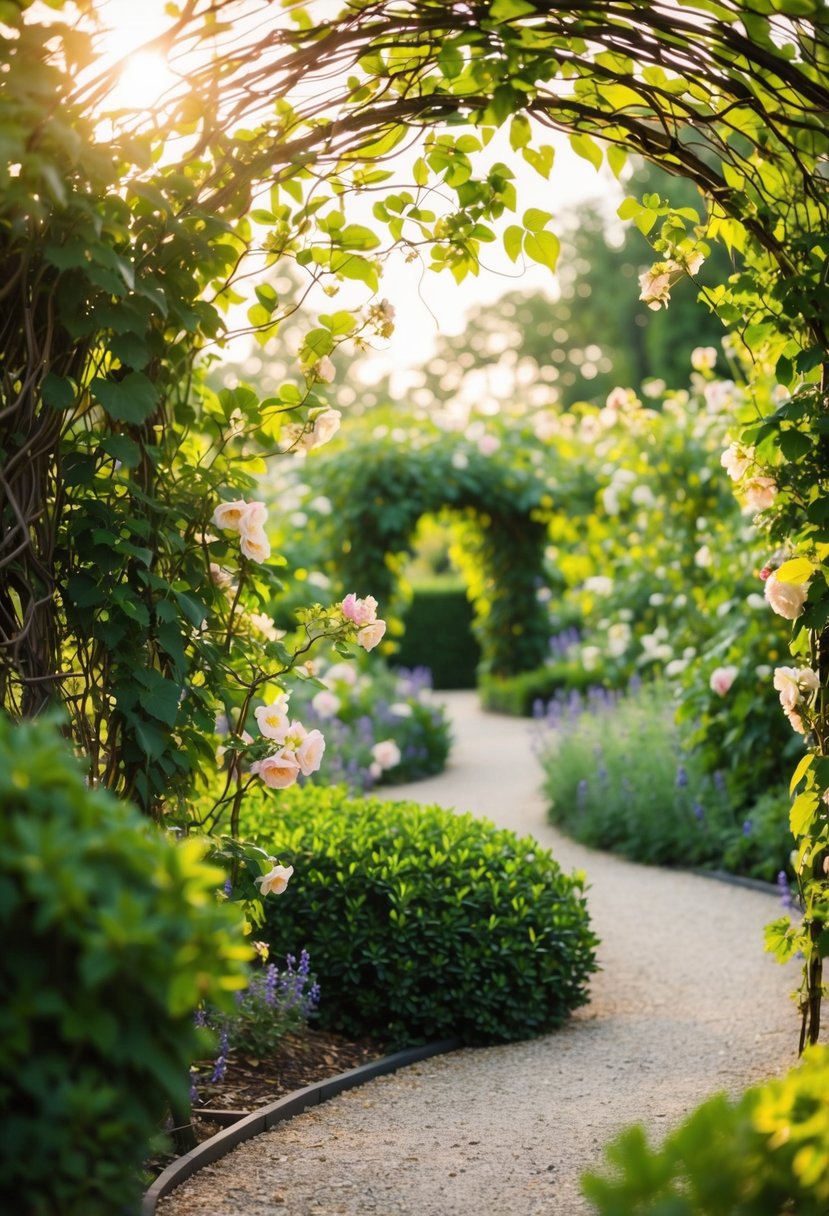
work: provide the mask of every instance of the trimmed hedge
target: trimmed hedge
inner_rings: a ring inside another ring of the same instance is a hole
[[[403,615],[405,633],[393,658],[393,665],[409,668],[426,667],[431,670],[433,686],[437,690],[475,688],[477,671],[482,652],[472,629],[474,612],[462,583],[438,583],[415,585],[413,599]]]
[[[0,974],[0,1103],[4,1110],[0,1155],[0,1211],[35,1216],[107,1216],[135,1209],[143,1189],[142,1168],[169,1105],[187,1111],[190,1064],[204,1045],[192,1018],[202,999],[233,1007],[229,988],[245,986],[243,962],[251,953],[243,941],[238,909],[215,898],[224,871],[202,863],[204,845],[192,840],[178,844],[129,807],[99,790],[90,790],[62,738],[44,722],[15,725],[0,717]]]
[[[533,715],[535,703],[539,701],[546,703],[562,690],[583,692],[602,683],[597,673],[586,669],[578,663],[562,661],[506,678],[482,675],[479,687],[481,705],[485,710],[517,716],[529,717]]]
[[[515,1040],[550,1031],[587,1000],[587,979],[597,965],[584,895],[584,875],[566,876],[551,855],[530,838],[520,838],[487,822],[438,807],[350,798],[342,787],[285,791],[275,814],[272,799],[250,796],[244,815],[243,830],[296,869],[288,893],[267,907],[267,922],[262,934],[279,957],[301,940],[313,959],[322,988],[319,1022],[324,1027],[353,1036],[375,1036],[391,1049],[452,1036],[471,1044]]]

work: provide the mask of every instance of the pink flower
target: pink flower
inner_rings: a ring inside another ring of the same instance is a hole
[[[340,708],[341,703],[339,697],[327,689],[322,689],[312,698],[311,705],[320,718],[327,719],[335,716]]]
[[[773,685],[779,694],[781,704],[785,712],[791,711],[801,699],[801,694],[798,677],[798,671],[790,667],[779,667],[774,670]]]
[[[392,739],[387,739],[377,743],[372,747],[371,752],[374,761],[381,766],[384,771],[392,768],[398,765],[401,759],[401,753],[398,744]]]
[[[309,449],[322,446],[330,440],[339,430],[341,421],[341,411],[327,408],[313,418],[313,430],[305,437],[304,446]]]
[[[500,446],[500,441],[495,435],[485,434],[479,440],[477,446],[480,453],[485,456],[491,456]]]
[[[765,581],[764,594],[767,601],[775,612],[785,618],[791,620],[797,619],[803,611],[808,592],[808,583],[792,583],[779,580],[773,572]]]
[[[368,596],[363,599],[358,599],[354,593],[349,593],[342,602],[341,609],[344,617],[359,627],[367,625],[377,620],[377,601],[372,596]]]
[[[253,501],[248,504],[239,522],[238,529],[243,537],[261,532],[263,530],[267,515],[267,509],[265,503],[261,501]]]
[[[714,369],[717,359],[717,350],[713,346],[695,348],[692,352],[690,360],[693,369],[699,371],[710,371]]]
[[[625,409],[629,402],[631,395],[630,391],[619,386],[615,386],[607,396],[605,405],[608,410],[616,410]]]
[[[280,789],[288,788],[295,783],[300,772],[300,766],[293,752],[286,748],[283,749],[259,762],[257,771],[262,780],[269,788]]]
[[[215,508],[211,521],[218,527],[239,532],[241,521],[248,509],[248,504],[243,500],[221,503]]]
[[[732,442],[722,454],[720,463],[732,480],[740,480],[748,467],[752,463],[753,453],[749,453],[736,444]]]
[[[241,536],[240,551],[248,559],[261,563],[267,561],[270,556],[271,548],[264,531],[258,530]]]
[[[738,674],[738,669],[733,666],[717,667],[712,673],[709,682],[709,686],[713,692],[720,696],[724,696],[728,694]]]
[[[294,871],[292,866],[286,867],[276,864],[268,873],[255,878],[255,883],[259,885],[260,895],[274,894],[278,895],[284,892]]]
[[[755,477],[746,483],[744,487],[747,507],[755,511],[759,511],[767,509],[773,505],[777,492],[777,485],[773,478],[765,477]]]
[[[662,267],[671,266],[674,270],[679,268],[672,263],[666,264],[659,263],[660,269],[654,268],[644,272],[639,276],[640,294],[639,298],[653,310],[659,310],[664,304],[667,308],[670,298],[670,289],[673,281],[671,271]]]
[[[379,619],[371,623],[360,628],[357,635],[357,642],[365,651],[370,651],[377,646],[383,637],[386,631],[386,621]]]
[[[334,365],[331,359],[326,355],[320,358],[314,368],[317,379],[325,383],[329,383],[333,382],[336,373]]]
[[[303,775],[308,776],[320,768],[325,748],[325,740],[321,731],[314,729],[306,733],[301,743],[295,752],[295,758]]]
[[[784,711],[793,729],[800,734],[806,734],[806,728],[800,715],[797,712],[793,711]]]

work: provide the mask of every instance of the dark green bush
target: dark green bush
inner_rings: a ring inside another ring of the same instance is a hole
[[[275,815],[272,800],[250,798],[243,829],[296,868],[288,894],[269,907],[265,935],[277,957],[302,940],[312,958],[324,992],[319,1024],[353,1036],[374,1035],[392,1048],[456,1035],[469,1044],[510,1040],[541,1034],[562,1022],[573,1009],[587,1001],[586,980],[594,968],[595,937],[590,930],[582,875],[566,876],[546,850],[490,823],[433,806],[350,798],[343,788],[287,790]]]
[[[0,935],[4,944],[0,961],[0,1100],[4,1113],[0,1152],[0,1211],[28,1216],[107,1216],[131,1210],[141,1194],[141,1167],[169,1104],[186,1110],[190,1064],[199,1047],[192,1014],[203,998],[227,1004],[229,987],[244,985],[242,961],[250,952],[242,942],[238,912],[215,898],[223,872],[202,862],[203,847],[196,842],[175,843],[128,806],[87,787],[62,738],[45,723],[13,725],[0,718]]]
[[[613,1176],[586,1175],[583,1189],[601,1216],[776,1216],[785,1212],[798,1216],[824,1216],[829,1209],[829,1104],[826,1097],[829,1080],[829,1052],[826,1047],[808,1049],[801,1064],[783,1077],[749,1088],[736,1102],[720,1094],[704,1102],[656,1149],[651,1147],[641,1126],[630,1127],[606,1152],[614,1168]]]
[[[431,670],[434,689],[468,689],[476,687],[477,668],[481,658],[480,647],[472,631],[473,611],[462,583],[440,581],[433,584],[419,584],[414,587],[413,599],[403,615],[405,632],[393,661],[394,665],[409,668],[426,667]]]
[[[596,672],[589,671],[577,662],[564,660],[510,677],[496,677],[485,675],[480,678],[479,688],[481,704],[485,710],[517,716],[532,716],[537,702],[546,703],[561,690],[572,690],[581,692],[602,683]]]

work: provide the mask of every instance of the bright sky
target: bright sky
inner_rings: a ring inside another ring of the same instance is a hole
[[[436,332],[457,333],[463,329],[465,314],[472,306],[497,300],[503,294],[513,289],[542,290],[556,294],[555,280],[547,268],[510,263],[499,241],[484,248],[486,266],[477,277],[457,285],[449,274],[424,273],[417,263],[404,264],[402,256],[393,258],[384,276],[382,291],[396,310],[395,334],[373,360],[378,375],[390,369],[420,364],[429,356]],[[552,229],[561,213],[588,199],[604,199],[611,211],[620,195],[619,187],[606,167],[598,174],[591,164],[573,154],[566,137],[550,131],[540,132],[540,141],[554,145],[556,156],[550,178],[547,182],[510,149],[505,131],[499,132],[479,157],[482,169],[499,160],[508,163],[517,176],[519,216],[527,207],[537,207],[553,213]],[[166,26],[163,0],[102,0],[97,7],[102,23],[112,31],[106,35],[106,50],[114,60],[128,54]],[[162,58],[137,55],[127,63],[117,95],[109,100],[124,105],[148,105],[174,82]],[[321,311],[332,304],[321,295],[316,305]],[[401,170],[415,158],[411,152],[401,159]],[[352,296],[344,290],[340,306],[349,306]],[[503,226],[515,220],[509,214],[501,221]]]

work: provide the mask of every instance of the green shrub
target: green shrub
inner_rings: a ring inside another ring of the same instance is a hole
[[[614,1169],[615,1178],[586,1175],[582,1188],[601,1216],[773,1216],[785,1212],[805,1216],[824,1216],[829,1209],[829,1049],[820,1047],[808,1049],[801,1064],[782,1077],[748,1089],[736,1102],[720,1094],[703,1103],[656,1149],[650,1147],[641,1125],[629,1129],[606,1150]]]
[[[783,785],[764,793],[741,817],[741,825],[725,840],[721,865],[728,871],[774,883],[780,871],[790,871],[794,843],[789,822],[791,799],[787,787]]]
[[[551,855],[529,838],[522,839],[487,822],[436,807],[350,798],[343,788],[287,790],[275,815],[272,802],[250,796],[242,828],[296,869],[289,892],[270,908],[263,935],[278,956],[298,940],[305,943],[327,995],[318,1018],[321,1026],[355,1036],[374,1035],[392,1048],[455,1035],[469,1043],[511,1040],[542,1033],[562,1022],[572,1010],[586,1001],[586,980],[594,968],[595,939],[589,927],[582,875],[565,876]]]
[[[224,872],[202,863],[203,846],[194,841],[178,844],[143,819],[138,812],[101,791],[89,789],[60,736],[44,723],[13,726],[0,718],[0,934],[4,945],[0,962],[0,1101],[5,1111],[0,1150],[0,1210],[35,1216],[106,1216],[129,1209],[141,1194],[141,1167],[169,1104],[186,1110],[190,1064],[200,1046],[193,1015],[202,998],[226,1004],[229,988],[243,986],[243,960],[251,953],[242,942],[238,912],[215,897]]]
[[[434,689],[470,689],[475,687],[477,668],[481,658],[480,647],[472,631],[473,611],[463,584],[444,580],[429,584],[419,584],[414,587],[413,599],[403,614],[404,634],[394,659],[394,665],[409,668],[426,667],[431,670]]]
[[[597,673],[589,671],[578,662],[562,660],[512,677],[496,677],[485,674],[481,676],[479,687],[481,704],[485,710],[517,716],[534,716],[541,702],[545,707],[547,702],[562,690],[584,692],[600,683]]]

